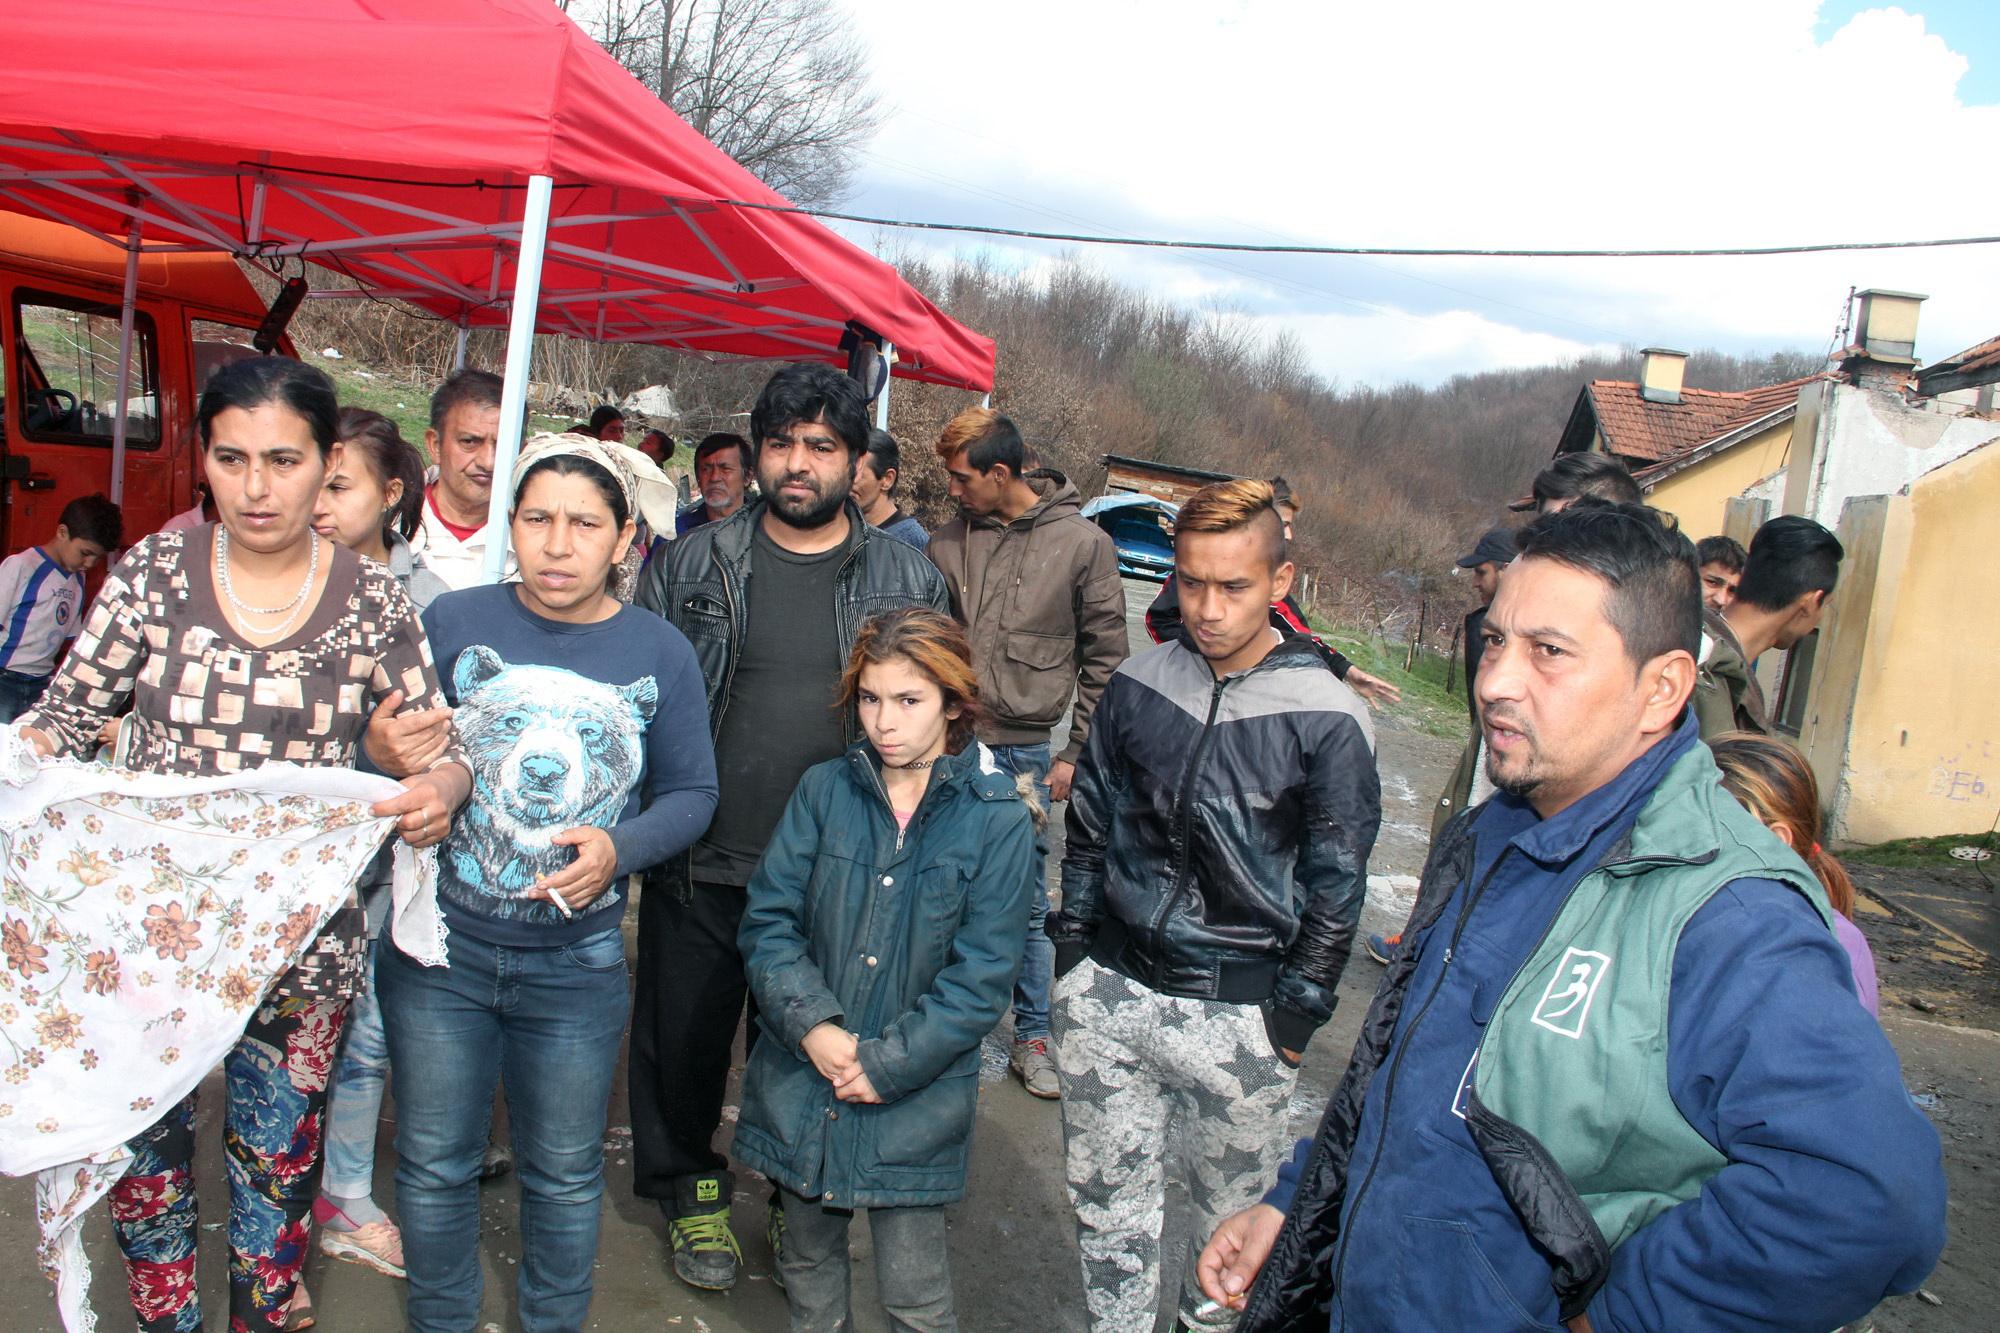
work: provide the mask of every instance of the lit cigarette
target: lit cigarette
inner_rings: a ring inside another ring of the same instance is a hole
[[[554,904],[566,920],[573,920],[573,913],[560,893],[554,890],[545,890],[548,900]]]

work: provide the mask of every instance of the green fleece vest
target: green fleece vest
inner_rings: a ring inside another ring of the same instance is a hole
[[[1528,962],[1514,975],[1489,1020],[1477,1057],[1472,1089],[1483,1107],[1535,1137],[1579,1196],[1611,1250],[1671,1206],[1694,1197],[1726,1160],[1682,1117],[1668,1090],[1670,988],[1675,954],[1684,925],[1724,885],[1747,877],[1788,883],[1807,899],[1831,931],[1831,911],[1822,887],[1806,865],[1724,791],[1708,747],[1697,744],[1673,764],[1637,818],[1629,843],[1579,882]]]

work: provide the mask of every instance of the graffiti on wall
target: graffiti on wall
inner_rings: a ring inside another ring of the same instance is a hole
[[[1993,744],[1989,741],[1964,743],[1957,754],[1939,757],[1932,770],[1927,792],[1929,796],[1955,802],[1982,801],[1992,790],[1987,775],[1993,755]]]

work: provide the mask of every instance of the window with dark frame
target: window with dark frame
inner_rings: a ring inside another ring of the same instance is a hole
[[[11,331],[20,391],[13,407],[19,428],[29,440],[47,443],[110,446],[116,423],[121,312],[117,305],[62,294],[23,289],[16,291],[12,306]],[[126,447],[145,450],[158,448],[160,434],[157,339],[153,319],[143,311],[135,311],[127,401]]]

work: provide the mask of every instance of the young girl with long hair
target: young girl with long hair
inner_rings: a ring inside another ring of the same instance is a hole
[[[1872,953],[1864,935],[1853,922],[1854,888],[1842,865],[1822,848],[1819,793],[1815,777],[1801,753],[1785,742],[1759,734],[1739,731],[1720,734],[1709,742],[1726,791],[1802,858],[1820,881],[1835,912],[1835,934],[1849,955],[1858,997],[1871,1014],[1878,1013],[1878,985]]]
[[[782,1225],[773,1229],[795,1333],[825,1333],[850,1326],[848,1231],[854,1210],[869,1209],[881,1300],[894,1329],[955,1330],[943,1207],[964,1197],[983,1038],[1007,1009],[1024,948],[1039,810],[972,736],[979,693],[964,632],[953,620],[927,609],[909,608],[878,615],[863,626],[842,677],[838,707],[854,709],[866,740],[804,774],[749,885],[739,939],[763,1034],[747,1062],[734,1155],[765,1174],[782,1192]]]

